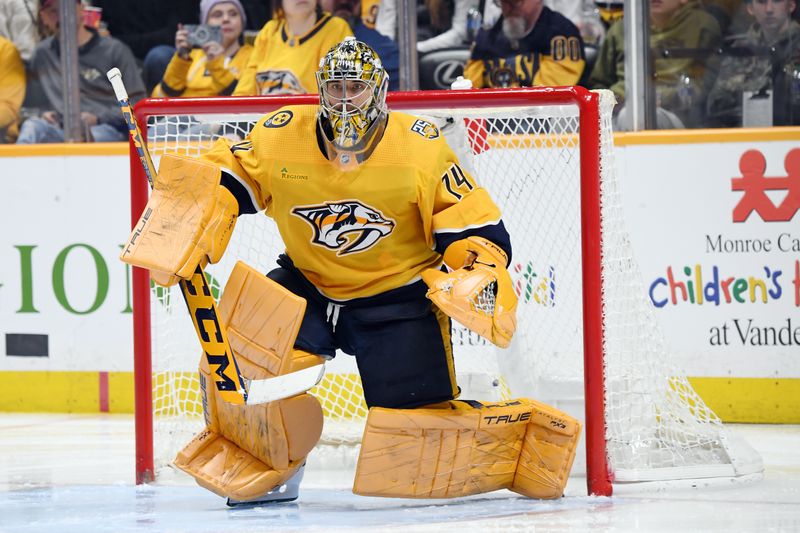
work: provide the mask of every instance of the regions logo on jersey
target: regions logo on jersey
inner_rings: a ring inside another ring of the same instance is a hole
[[[354,200],[345,200],[340,202],[327,202],[321,205],[298,207],[293,209],[292,213],[300,217],[310,224],[314,230],[313,244],[336,250],[339,256],[363,251],[371,247],[382,238],[390,234],[395,226],[395,222],[384,217],[380,211]]]
[[[427,139],[435,139],[439,137],[439,131],[437,127],[431,123],[424,120],[418,119],[413,123],[411,127],[411,131],[415,132]]]
[[[288,110],[284,110],[276,113],[271,116],[264,122],[263,126],[267,128],[277,128],[282,127],[289,123],[293,117],[293,112]]]
[[[263,95],[286,94],[300,94],[306,92],[296,75],[292,72],[287,70],[269,70],[271,71],[259,72],[256,76],[256,82],[259,94]]]

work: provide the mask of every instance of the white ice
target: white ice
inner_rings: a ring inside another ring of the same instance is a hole
[[[245,509],[231,509],[218,497],[179,475],[168,482],[137,487],[134,483],[133,419],[123,415],[44,415],[0,414],[0,533],[33,532],[165,532],[358,531],[435,532],[604,531],[684,532],[688,531],[761,532],[800,532],[800,426],[737,425],[733,428],[762,454],[766,468],[763,481],[702,489],[672,488],[653,493],[606,497],[587,497],[584,478],[571,479],[565,497],[556,501],[532,501],[506,491],[452,500],[406,500],[360,497],[351,493],[352,472],[308,470],[297,502]]]

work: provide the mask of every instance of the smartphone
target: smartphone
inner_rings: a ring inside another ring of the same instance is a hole
[[[187,37],[190,44],[193,48],[200,48],[205,44],[212,41],[222,43],[222,31],[221,26],[187,24],[183,26],[188,33]]]

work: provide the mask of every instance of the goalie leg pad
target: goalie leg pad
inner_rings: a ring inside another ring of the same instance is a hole
[[[226,324],[229,341],[243,375],[248,379],[261,379],[282,375],[324,362],[321,357],[294,348],[294,344],[301,326],[306,306],[306,300],[249,266],[240,261],[235,266],[226,285],[218,307],[219,318]]]
[[[174,284],[181,278],[186,279],[191,276],[198,264],[214,263],[220,260],[228,244],[238,216],[238,203],[232,194],[220,184],[220,170],[214,165],[192,158],[170,155],[165,155],[162,159],[152,193],[145,209],[129,238],[120,257],[123,262],[152,270],[154,280],[162,284]]]
[[[309,394],[304,394],[263,405],[239,407],[249,413],[237,420],[229,420],[223,426],[223,432],[234,426],[240,429],[237,434],[231,438],[222,433],[206,428],[179,452],[174,462],[175,466],[193,476],[199,485],[221,496],[241,501],[258,499],[293,476],[304,463],[307,455],[319,439],[322,426],[322,412],[318,400]],[[253,433],[261,435],[260,442],[251,442],[252,446],[244,447],[237,443],[244,437],[251,437]]]
[[[257,499],[293,475],[319,440],[323,422],[321,406],[315,397],[305,394],[266,404],[246,406],[234,405],[221,401],[214,385],[206,358],[201,358],[200,371],[206,429],[195,437],[178,455],[174,464],[194,477],[199,484],[222,496],[242,501]],[[219,305],[220,318],[227,324],[230,343],[243,375],[248,379],[262,379],[292,372],[323,361],[320,357],[292,348],[305,310],[305,301],[240,261],[232,272]]]
[[[578,421],[561,412],[532,400],[519,399],[493,405],[482,405],[477,402],[450,401],[426,408],[405,410],[373,408],[369,412],[355,477],[353,492],[361,495],[414,498],[446,498],[464,496],[506,488],[535,499],[561,497],[573,461],[580,428]],[[552,421],[557,421],[559,437],[553,437]]]
[[[510,490],[532,498],[550,499],[562,497],[573,464],[582,426],[578,420],[555,408],[534,400],[527,400],[532,406],[531,418],[526,431],[519,461]]]

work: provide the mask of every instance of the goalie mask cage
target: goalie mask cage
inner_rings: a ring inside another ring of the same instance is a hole
[[[500,350],[453,322],[455,365],[462,398],[491,401],[523,396],[545,401],[584,421],[585,463],[579,454],[573,474],[585,468],[589,494],[610,495],[614,489],[676,482],[694,484],[757,478],[762,469],[760,457],[726,428],[672,365],[641,279],[624,222],[621,194],[615,173],[611,117],[614,101],[612,93],[572,87],[394,93],[387,98],[390,109],[410,112],[439,127],[467,169],[486,187],[500,208],[512,239],[513,255],[510,271],[519,297],[518,328],[510,349]],[[197,370],[201,350],[178,288],[152,287],[147,271],[135,268],[133,274],[137,483],[152,481],[203,425]],[[317,95],[144,100],[135,109],[155,162],[165,153],[196,155],[207,149],[216,137],[243,138],[259,117],[284,105],[318,104]],[[353,357],[340,353],[329,365],[325,379],[310,392],[319,398],[327,417],[319,450],[328,449],[336,461],[354,461],[366,414]],[[262,214],[241,217],[223,261],[206,269],[213,290],[219,292],[237,259],[267,273],[283,248],[273,222]],[[131,160],[132,218],[134,225],[145,205],[150,190],[132,145]],[[309,151],[318,147],[309,139]],[[316,449],[308,459],[313,466]]]

